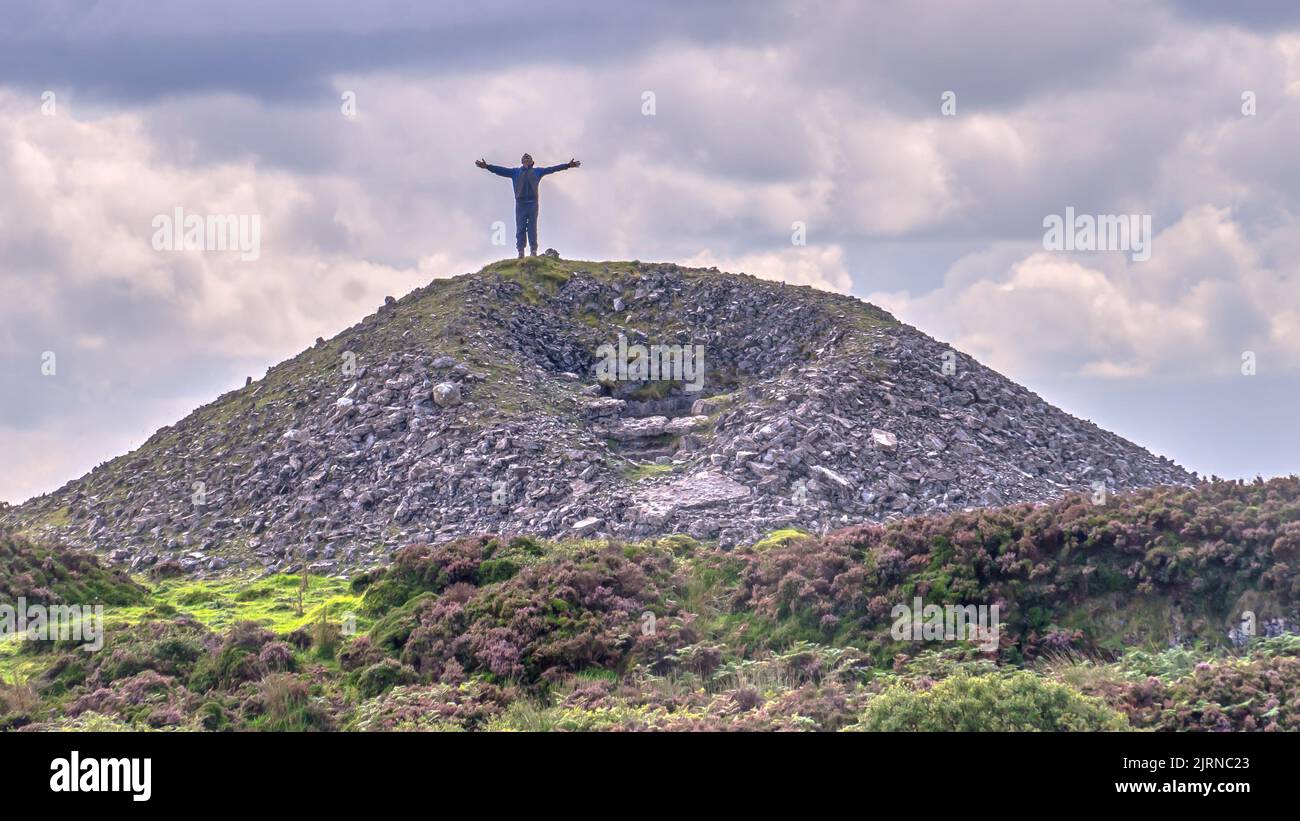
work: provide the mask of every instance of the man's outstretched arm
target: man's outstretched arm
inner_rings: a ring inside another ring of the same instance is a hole
[[[512,169],[486,163],[485,159],[479,159],[475,164],[477,167],[485,169],[495,174],[502,176],[509,177],[513,176]]]
[[[558,165],[539,169],[539,176],[544,176],[559,171],[565,170],[571,168],[576,168],[580,166],[580,162],[575,159],[571,159],[568,163]]]

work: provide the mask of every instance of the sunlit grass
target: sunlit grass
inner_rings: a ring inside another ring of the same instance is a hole
[[[782,546],[799,538],[807,538],[809,534],[801,530],[790,528],[786,528],[773,531],[754,544],[754,550],[760,551]]]
[[[336,620],[346,613],[357,612],[361,597],[350,592],[347,579],[310,575],[306,591],[302,596],[302,612],[298,610],[301,577],[296,574],[276,574],[262,577],[240,577],[216,580],[171,579],[158,583],[153,590],[155,602],[151,607],[117,608],[113,615],[120,619],[140,619],[152,609],[172,608],[179,614],[185,614],[218,632],[238,621],[254,621],[277,633],[289,633],[319,619],[323,608],[328,618]]]

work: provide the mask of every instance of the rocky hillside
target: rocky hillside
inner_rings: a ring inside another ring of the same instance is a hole
[[[7,511],[2,523],[103,552],[138,571],[168,561],[194,573],[308,566],[319,573],[376,565],[402,545],[480,533],[637,538],[677,532],[732,548],[784,527],[815,531],[898,516],[1059,497],[1069,490],[1110,491],[1195,481],[1177,465],[1057,408],[971,359],[858,299],[744,276],[663,264],[583,262],[539,258],[493,264],[476,273],[438,281],[382,306],[378,312],[154,434],[142,447],[55,491]],[[616,345],[702,345],[703,369],[695,391],[689,380],[597,378],[603,345]]]

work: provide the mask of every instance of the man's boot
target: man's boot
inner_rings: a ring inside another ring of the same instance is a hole
[[[529,255],[532,256],[537,256],[537,251],[536,247],[531,247]],[[521,255],[522,257],[522,253],[521,251]]]
[[[519,259],[523,259],[525,255],[523,249],[519,249],[518,252],[518,257]]]

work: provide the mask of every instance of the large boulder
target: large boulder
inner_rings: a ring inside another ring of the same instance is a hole
[[[433,389],[432,396],[434,403],[440,407],[453,407],[462,403],[462,393],[459,385],[451,382],[444,382],[436,385]]]

